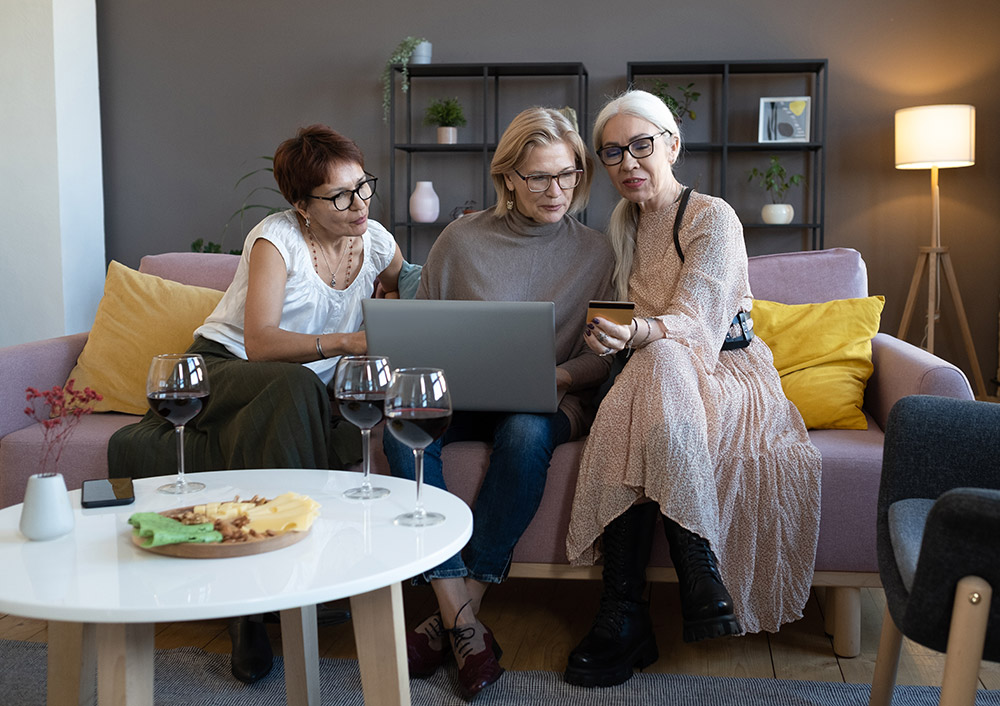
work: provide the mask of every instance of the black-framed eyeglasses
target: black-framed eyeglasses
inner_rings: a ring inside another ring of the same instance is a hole
[[[332,196],[323,196],[307,195],[308,198],[332,202],[334,208],[340,211],[346,211],[352,206],[355,196],[366,202],[374,195],[376,188],[377,178],[369,175],[369,178],[360,183],[355,189],[350,189],[342,191]]]
[[[653,153],[654,149],[653,141],[658,137],[666,133],[673,137],[673,133],[666,129],[652,136],[638,138],[628,143],[625,147],[617,146],[606,146],[596,151],[604,166],[612,166],[623,162],[625,150],[636,159],[644,159]]]
[[[572,189],[579,185],[583,172],[582,168],[551,175],[538,174],[526,176],[521,174],[516,170],[514,170],[515,174],[524,180],[529,191],[535,193],[546,192],[549,188],[553,178],[562,190],[567,190]]]

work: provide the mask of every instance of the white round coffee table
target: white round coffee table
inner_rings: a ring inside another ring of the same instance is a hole
[[[154,623],[280,612],[288,704],[320,704],[315,605],[349,596],[366,702],[408,705],[409,695],[400,582],[431,568],[458,552],[471,537],[472,515],[466,503],[449,493],[426,485],[422,490],[425,507],[447,516],[442,525],[417,529],[395,526],[392,518],[412,509],[415,499],[414,482],[382,476],[372,478],[392,491],[387,498],[371,501],[344,500],[343,491],[358,484],[360,474],[340,471],[267,469],[198,473],[197,479],[207,484],[206,490],[181,497],[156,493],[165,478],[137,479],[134,505],[86,510],[79,508],[79,491],[70,492],[77,524],[71,534],[46,542],[30,542],[17,531],[21,505],[0,509],[0,563],[6,574],[0,585],[0,612],[49,621],[49,703],[85,703],[92,693],[96,661],[98,703],[152,704]],[[259,495],[270,498],[290,490],[307,495],[321,503],[321,513],[306,539],[276,551],[226,559],[183,559],[154,554],[133,546],[127,518],[134,512],[157,511],[200,503]]]

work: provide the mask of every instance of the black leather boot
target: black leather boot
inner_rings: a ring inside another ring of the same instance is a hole
[[[670,555],[678,575],[683,621],[683,638],[686,643],[740,633],[741,629],[733,611],[733,601],[722,581],[715,556],[707,540],[685,529],[664,515],[664,528],[670,547]]]
[[[259,616],[242,616],[231,619],[228,629],[232,642],[231,671],[234,677],[247,684],[252,684],[267,675],[272,668],[273,654],[269,638],[264,625]]]
[[[646,667],[657,660],[658,654],[647,604],[644,598],[646,569],[651,549],[653,528],[659,511],[656,502],[633,506],[607,526],[603,534],[604,567],[603,572],[603,591],[597,616],[590,631],[570,654],[564,678],[567,683],[583,686],[611,686],[623,683],[632,676],[634,668]]]

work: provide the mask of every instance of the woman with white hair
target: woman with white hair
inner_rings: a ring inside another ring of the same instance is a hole
[[[584,339],[598,355],[624,351],[628,361],[602,403],[583,452],[567,541],[567,554],[572,563],[591,563],[603,552],[603,593],[594,627],[570,655],[564,679],[587,687],[619,684],[659,657],[643,590],[656,517],[662,518],[680,588],[684,640],[689,641],[767,630],[801,617],[811,584],[819,520],[820,454],[810,442],[800,413],[785,397],[767,345],[752,336],[752,301],[742,226],[731,206],[720,199],[693,192],[678,181],[672,169],[681,149],[680,133],[671,112],[655,95],[632,90],[606,104],[593,127],[596,152],[622,198],[614,210],[608,232],[616,255],[615,283],[617,298],[635,302],[635,317],[627,327],[599,317],[587,323]]]

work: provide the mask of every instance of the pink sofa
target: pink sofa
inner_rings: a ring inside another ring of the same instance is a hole
[[[961,370],[943,360],[882,332],[873,339],[874,373],[865,392],[865,411],[869,421],[868,431],[814,430],[809,434],[823,455],[822,512],[814,585],[825,588],[827,629],[833,634],[835,651],[842,656],[856,656],[860,650],[860,587],[879,585],[875,543],[876,504],[881,467],[884,424],[892,404],[905,395],[926,394],[972,399],[971,387]],[[87,339],[86,333],[0,349],[0,508],[21,501],[28,476],[36,469],[41,447],[41,429],[23,414],[25,388],[29,385],[44,389],[64,383]],[[868,296],[867,272],[859,253],[846,248],[755,257],[750,260],[750,282],[756,297],[792,304]],[[556,448],[540,510],[516,548],[511,576],[598,578],[600,567],[571,567],[566,563],[564,545],[578,461],[584,441],[575,441]],[[113,431],[138,417],[111,413],[86,416],[70,442],[59,468],[73,489],[85,479],[107,475],[106,444]],[[173,253],[143,257],[140,271],[186,283],[225,289],[236,271],[236,255]],[[474,498],[488,463],[488,446],[477,442],[449,444],[443,457],[449,489],[468,501]],[[655,580],[676,580],[662,534],[658,532],[649,576]],[[372,440],[376,472],[388,472],[378,435]]]

